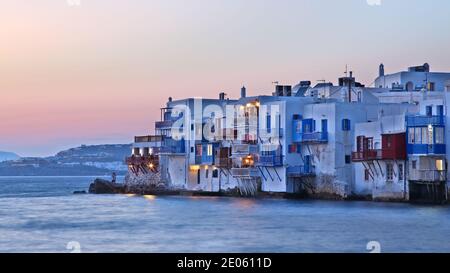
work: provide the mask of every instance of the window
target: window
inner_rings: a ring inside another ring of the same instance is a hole
[[[404,169],[403,164],[399,164],[398,167],[399,177],[399,181],[403,181],[404,179]]]
[[[370,175],[369,171],[370,170],[366,169],[364,171],[364,177],[365,181],[369,181]]]
[[[212,144],[208,144],[207,147],[207,156],[213,156],[213,146]]]
[[[412,169],[416,169],[417,167],[417,162],[418,161],[414,160],[412,162]]]
[[[444,171],[444,161],[440,159],[438,160],[436,160],[436,170],[439,171]]]
[[[267,133],[271,133],[271,116],[268,112],[266,118],[266,125]]]
[[[414,144],[415,142],[415,137],[414,128],[408,128],[408,143],[410,144]]]
[[[445,143],[444,134],[444,128],[442,127],[436,127],[434,128],[435,132],[435,144],[443,144]]]
[[[392,163],[387,163],[386,166],[387,179],[388,181],[392,181],[393,179],[394,174],[393,165]]]
[[[208,178],[209,174],[209,169],[206,169],[205,174],[205,178]]]
[[[191,147],[190,151],[191,149],[191,153],[194,153],[194,147]]]
[[[195,130],[194,129],[194,124],[191,124],[191,131]]]
[[[435,83],[433,82],[428,82],[427,85],[427,90],[430,91],[435,91]]]
[[[214,178],[218,178],[219,171],[217,170],[219,169],[215,169],[214,171],[213,169],[212,176]]]
[[[422,136],[421,141],[422,139],[421,143],[424,144],[428,144],[429,142],[427,141],[429,140],[428,137],[428,128],[426,127],[422,127],[421,130],[421,134]],[[431,145],[432,143],[432,142],[430,143]]]
[[[300,126],[302,126],[301,122],[297,121],[295,124],[295,131],[298,135],[299,134],[302,132],[302,127]]]
[[[342,122],[342,130],[345,131],[349,131],[351,130],[351,126],[350,121],[349,119],[343,119]]]
[[[432,106],[426,106],[426,115],[428,116],[432,116]]]
[[[202,145],[200,144],[198,145],[196,145],[196,149],[195,153],[196,151],[196,156],[202,156]]]
[[[414,128],[415,130],[415,144],[421,144],[421,128]]]
[[[289,152],[290,153],[297,153],[297,149],[298,149],[296,144],[292,144],[288,146],[289,150],[288,148]]]
[[[345,155],[345,163],[347,164],[351,164],[351,156],[349,155]]]
[[[444,109],[443,105],[438,105],[437,108],[437,115],[439,116],[443,116],[444,114]]]

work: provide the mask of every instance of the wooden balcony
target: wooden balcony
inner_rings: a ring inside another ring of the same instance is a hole
[[[399,149],[400,150],[388,149],[370,149],[372,150],[368,150],[357,152],[353,152],[352,155],[352,161],[355,162],[361,162],[379,160],[406,160],[406,155],[404,151],[404,148],[403,150]]]
[[[424,182],[445,182],[447,179],[447,173],[446,171],[432,170],[411,170],[409,174],[409,178],[407,178],[411,181]]]
[[[233,168],[231,169],[231,173],[233,177],[248,178],[254,178],[259,177],[259,171],[257,168],[251,167],[247,167],[249,168]]]

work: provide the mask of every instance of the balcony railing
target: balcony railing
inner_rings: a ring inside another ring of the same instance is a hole
[[[231,173],[233,177],[259,177],[259,173],[258,169],[251,167],[249,168],[233,168],[231,169]]]
[[[155,128],[158,129],[171,129],[173,125],[174,122],[170,120],[166,121],[159,121],[155,122]]]
[[[287,168],[287,175],[290,177],[302,177],[315,176],[315,166],[291,166]]]
[[[147,165],[152,164],[157,165],[159,162],[159,157],[155,155],[150,155],[148,156],[131,156],[126,158],[126,164],[129,165]]]
[[[445,171],[431,170],[415,170],[411,172],[410,171],[409,180],[413,181],[434,182],[442,182],[447,180],[447,172]]]
[[[425,127],[429,125],[436,126],[444,126],[445,124],[445,120],[444,116],[407,116],[406,118],[407,126],[414,127],[421,126]]]
[[[377,160],[381,160],[382,158],[382,150],[364,150],[366,151],[357,152],[353,152],[352,155],[352,161],[357,162],[368,161]]]
[[[163,136],[158,136],[160,135],[154,136],[150,135],[148,136],[135,136],[135,143],[139,143],[154,142],[162,142],[163,140]]]
[[[259,166],[271,167],[282,166],[283,164],[283,156],[279,155],[261,155],[258,157],[257,164]]]
[[[165,139],[164,140],[163,145],[164,146],[160,147],[160,153],[171,154],[182,154],[186,153],[185,144],[184,140],[175,140],[171,138],[167,138]]]
[[[257,154],[259,151],[258,145],[248,144],[236,144],[232,146],[232,155],[240,155],[244,156],[246,155]]]
[[[311,133],[302,133],[301,136],[301,142],[318,143],[324,143],[328,142],[328,132],[315,132]]]
[[[226,158],[222,157],[218,157],[220,158],[216,158],[214,164],[217,168],[227,168],[225,169],[231,168],[232,164],[232,159],[227,157]]]
[[[407,150],[408,154],[415,155],[442,155],[446,154],[446,144],[408,144],[407,146]]]
[[[352,155],[352,161],[355,162],[371,161],[376,160],[405,160],[406,158],[405,154],[401,151],[400,150],[386,149],[370,149],[372,150],[368,150],[357,152],[353,152]]]

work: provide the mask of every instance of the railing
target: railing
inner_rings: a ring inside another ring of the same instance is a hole
[[[214,165],[219,168],[230,168],[232,165],[232,159],[227,157],[226,158],[222,157],[220,157],[215,159]]]
[[[259,151],[259,149],[257,145],[249,144],[236,144],[232,146],[232,155],[246,155],[257,154]]]
[[[439,182],[446,181],[447,179],[447,172],[445,171],[431,170],[415,170],[410,173],[409,180],[415,181],[434,182]]]
[[[407,116],[406,118],[407,126],[426,126],[430,125],[435,126],[444,126],[445,124],[445,120],[444,116],[426,116],[420,115],[422,116]]]
[[[135,136],[135,143],[155,142],[162,142],[163,140],[163,136],[152,136],[148,135],[150,136]]]
[[[314,132],[312,133],[303,133],[301,134],[301,138],[302,142],[328,142],[328,132]]]
[[[183,154],[186,152],[184,140],[175,140],[171,138],[168,138],[164,139],[163,145],[164,146],[160,147],[160,153],[175,154]]]
[[[315,174],[315,166],[291,166],[287,168],[287,172],[288,176],[293,177],[297,177],[314,176]]]
[[[159,121],[155,122],[155,128],[158,129],[170,129],[173,125],[174,122],[170,120],[166,121]]]
[[[126,164],[129,165],[139,165],[146,164],[144,165],[153,164],[157,165],[159,161],[159,157],[154,155],[150,155],[148,156],[131,156],[126,158]]]
[[[366,161],[377,160],[382,158],[382,150],[378,150],[380,149],[376,150],[367,150],[359,152],[353,152],[352,155],[352,161],[358,162],[359,161]]]
[[[265,166],[269,167],[282,166],[283,164],[283,156],[279,155],[260,155],[257,161],[257,164],[260,166]]]
[[[405,154],[398,150],[388,149],[370,149],[372,150],[368,150],[357,152],[352,152],[352,161],[357,162],[365,161],[380,160],[405,160],[406,158]]]
[[[231,171],[232,176],[237,177],[259,177],[259,174],[258,169],[254,168],[232,168]]]

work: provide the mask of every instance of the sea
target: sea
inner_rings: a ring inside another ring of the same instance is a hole
[[[391,203],[332,201],[206,197],[111,195],[74,194],[74,191],[86,191],[95,177],[0,177],[0,252],[53,253],[105,252],[110,253],[166,253],[181,252],[194,253],[205,252],[224,253],[249,252],[304,253],[317,252],[334,253],[349,252],[356,253],[383,252],[387,253],[408,252],[450,252],[450,207]]]

